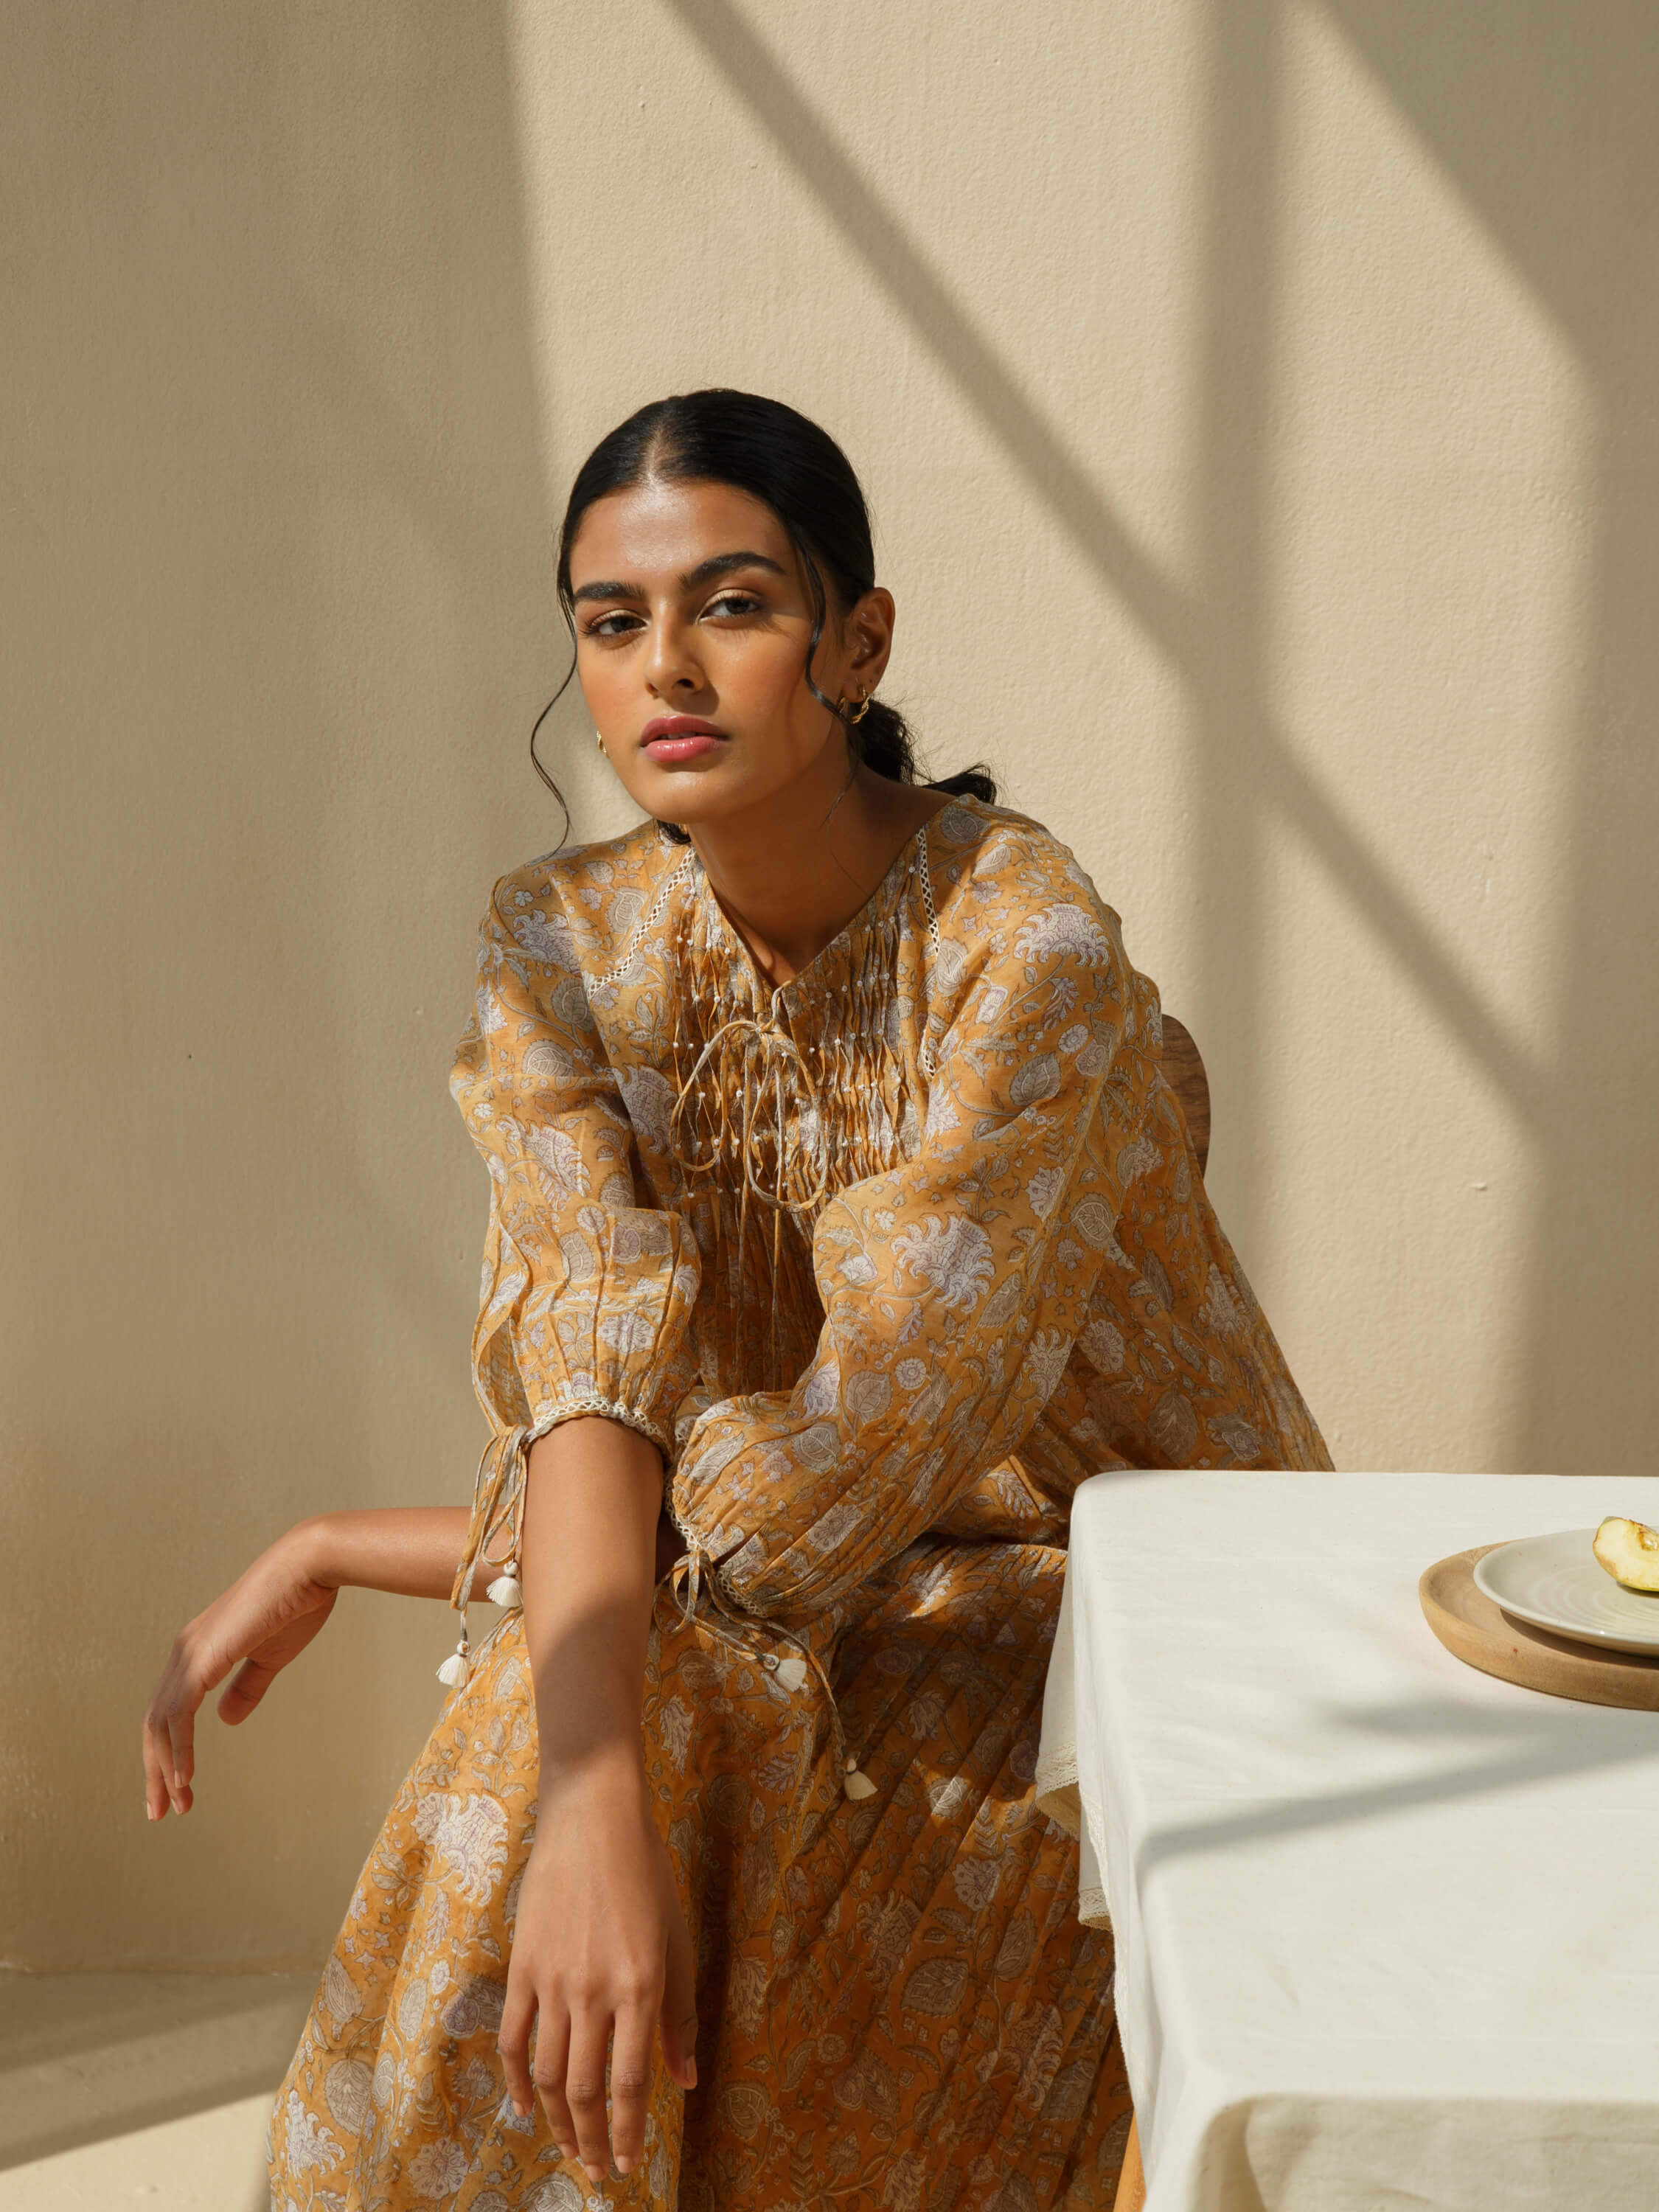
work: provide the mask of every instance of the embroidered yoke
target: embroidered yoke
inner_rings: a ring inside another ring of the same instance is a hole
[[[491,1528],[515,1522],[526,1444],[565,1418],[599,1412],[656,1440],[690,1557],[658,1591],[646,1688],[645,1764],[699,1954],[698,2090],[654,2084],[643,2167],[595,2197],[536,2119],[514,2119],[495,2052],[517,1894],[536,1820],[535,1711],[518,1612],[507,1613],[448,1702],[367,1864],[273,2118],[273,2204],[340,2212],[575,2212],[592,2203],[707,2212],[1036,2212],[1111,2206],[1129,2113],[1111,2005],[1111,1941],[1077,1922],[1077,1847],[1034,1810],[1036,1743],[1075,1485],[1105,1468],[1329,1466],[1322,1441],[1207,1201],[1160,1058],[1159,1006],[1085,872],[1038,824],[980,802],[954,799],[911,841],[866,907],[792,984],[770,990],[721,913],[695,856],[647,823],[623,839],[537,861],[499,884],[482,932],[477,1007],[458,1056],[453,1089],[492,1181],[474,1372],[492,1428],[459,1597]]]

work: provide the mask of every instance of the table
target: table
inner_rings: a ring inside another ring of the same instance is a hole
[[[1039,1803],[1082,1839],[1081,1916],[1115,1929],[1117,2007],[1153,2212],[1655,2212],[1659,2204],[1659,1717],[1552,1699],[1469,1670],[1435,1641],[1418,1607],[1418,1575],[1435,1559],[1474,1546],[1628,1515],[1659,1524],[1659,1479],[1238,1473],[1108,1474],[1082,1485],[1074,1506],[1066,1587],[1048,1679],[1037,1780]]]

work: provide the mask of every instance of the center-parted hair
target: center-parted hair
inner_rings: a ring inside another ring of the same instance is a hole
[[[869,511],[858,478],[841,447],[819,426],[782,402],[731,389],[714,388],[664,398],[641,408],[599,441],[574,478],[560,532],[556,577],[558,599],[575,645],[569,554],[582,520],[595,501],[649,481],[717,483],[731,486],[763,502],[777,516],[797,554],[811,600],[813,623],[805,662],[806,682],[815,696],[842,720],[851,751],[874,772],[900,784],[921,783],[912,732],[896,708],[873,697],[856,723],[818,687],[813,661],[830,616],[842,619],[876,581]],[[978,764],[933,786],[994,803],[997,789],[988,769]],[[534,730],[530,750],[538,773],[564,802],[536,754]],[[664,823],[666,835],[684,842],[685,832]]]

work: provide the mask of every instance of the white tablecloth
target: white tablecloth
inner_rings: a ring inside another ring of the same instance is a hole
[[[1050,1670],[1037,1784],[1040,1802],[1084,1838],[1082,1913],[1115,1927],[1119,2017],[1148,2179],[1147,2212],[1652,2212],[1659,2206],[1659,1716],[1560,1701],[1483,1676],[1443,1650],[1421,1618],[1417,1577],[1435,1559],[1481,1543],[1593,1523],[1609,1511],[1659,1522],[1659,1479],[1194,1474],[1105,1474],[1082,1486],[1074,1512],[1066,1598]]]

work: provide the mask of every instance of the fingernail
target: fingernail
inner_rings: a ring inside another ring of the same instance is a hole
[[[520,2104],[514,2100],[513,2106],[515,2116],[520,2118],[528,2118],[530,2107]]]
[[[626,2174],[633,2170],[634,2161],[631,2157],[617,2157],[613,2161],[618,2173]]]
[[[688,2063],[689,2087],[694,2088],[697,2086],[697,2069],[696,2059],[692,2057]]]

